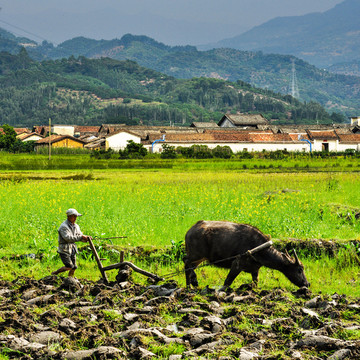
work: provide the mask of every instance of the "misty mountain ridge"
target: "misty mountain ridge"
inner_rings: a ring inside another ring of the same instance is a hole
[[[342,62],[349,62],[360,58],[360,22],[357,20],[360,13],[360,0],[346,0],[327,11],[322,13],[313,13],[301,16],[281,17],[277,17],[242,34],[231,38],[225,39],[214,44],[205,45],[199,48],[204,50],[212,48],[216,48],[227,47],[242,50],[255,51],[262,51],[266,53],[289,54],[293,55],[302,59],[321,68],[326,68],[334,64]]]

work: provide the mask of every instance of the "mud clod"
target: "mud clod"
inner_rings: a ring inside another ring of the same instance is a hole
[[[261,290],[244,287],[233,290],[219,291],[209,288],[190,292],[177,286],[174,281],[144,286],[132,283],[129,279],[108,285],[98,282],[49,276],[42,279],[18,278],[11,282],[0,281],[0,353],[11,359],[145,359],[168,358],[174,359],[197,358],[240,359],[275,359],[274,353],[281,352],[284,359],[360,359],[360,342],[356,336],[360,330],[359,322],[360,300],[336,294],[332,296],[314,295],[307,289],[302,288],[292,294],[284,289]]]

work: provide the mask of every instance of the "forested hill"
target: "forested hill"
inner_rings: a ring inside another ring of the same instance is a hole
[[[241,51],[228,48],[199,51],[193,46],[180,46],[170,47],[145,36],[135,36],[128,34],[119,39],[109,40],[94,40],[81,37],[66,41],[56,47],[46,42],[37,47],[27,47],[30,56],[34,59],[55,59],[73,56],[85,56],[89,58],[108,57],[119,60],[131,59],[143,66],[179,78],[207,77],[223,79],[234,81],[241,80],[251,84],[252,86],[271,90],[284,94],[291,94],[292,64],[294,60],[300,96],[301,101],[317,101],[330,111],[338,111],[348,116],[353,116],[358,114],[360,107],[359,91],[360,87],[360,77],[333,74],[319,69],[302,60],[287,55],[265,54],[258,52]]]
[[[322,106],[314,102],[302,103],[288,95],[280,95],[269,90],[257,89],[242,81],[233,82],[208,78],[178,79],[143,67],[132,61],[120,61],[108,58],[90,59],[83,57],[37,62],[31,59],[24,48],[17,56],[4,52],[0,53],[0,116],[2,122],[14,126],[29,126],[47,123],[50,117],[54,123],[71,124],[86,124],[117,123],[163,125],[188,125],[195,121],[219,121],[224,112],[261,112],[269,119],[276,119],[281,123],[327,123],[346,121],[343,117],[335,113],[329,115]]]

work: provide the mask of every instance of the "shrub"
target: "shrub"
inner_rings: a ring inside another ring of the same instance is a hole
[[[120,159],[125,159],[129,158],[133,159],[142,158],[146,156],[148,152],[144,147],[143,145],[139,143],[135,143],[133,140],[129,140],[127,145],[125,149],[119,151]]]
[[[191,147],[181,147],[181,146],[176,148],[176,152],[187,158],[193,158],[194,156],[194,149]]]
[[[212,151],[213,156],[216,158],[222,158],[227,159],[231,158],[231,157],[233,153],[230,147],[228,146],[216,146]]]
[[[109,150],[94,150],[91,154],[91,155],[89,156],[94,157],[97,159],[110,159],[113,153],[115,152],[111,149],[107,149]]]
[[[34,152],[34,145],[36,141],[30,141],[22,142],[21,140],[17,139],[13,144],[11,151],[15,153],[29,153]]]
[[[6,124],[5,123],[2,127],[3,133],[0,133],[0,149],[3,149],[7,151],[12,151],[12,148],[14,144],[16,141],[16,133],[13,127],[10,126]]]
[[[246,150],[243,151],[238,153],[237,154],[238,158],[243,159],[252,159],[254,157],[252,153],[250,153]]]
[[[177,157],[176,151],[174,146],[171,146],[167,144],[163,144],[162,146],[163,150],[161,154],[161,158],[166,159],[173,159]]]
[[[213,156],[212,152],[211,151],[208,146],[204,145],[194,145],[190,147],[192,148],[194,153],[193,156],[194,158],[201,159],[212,158]]]

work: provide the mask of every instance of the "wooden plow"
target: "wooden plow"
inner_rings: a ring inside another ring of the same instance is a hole
[[[155,280],[156,281],[160,281],[164,280],[164,279],[156,275],[142,269],[138,267],[132,263],[127,261],[124,261],[124,251],[120,251],[120,262],[118,263],[107,266],[104,267],[101,262],[101,260],[92,241],[93,240],[88,240],[88,242],[95,258],[103,280],[105,284],[108,284],[109,282],[106,275],[106,271],[117,269],[124,267],[126,265],[132,268],[134,271],[151,278]]]

